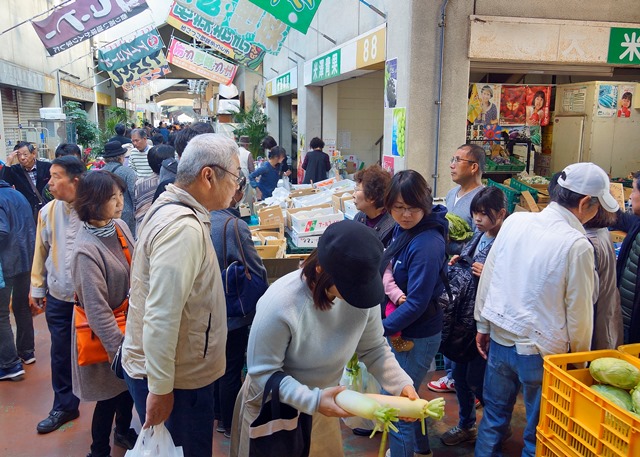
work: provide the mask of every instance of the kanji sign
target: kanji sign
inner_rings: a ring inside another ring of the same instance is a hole
[[[288,35],[290,27],[248,0],[176,0],[177,3],[219,26],[225,27],[243,39],[260,47],[266,52],[277,55],[284,41]]]
[[[137,85],[142,85],[133,83],[150,74],[164,73],[158,76],[159,77],[169,73],[168,67],[168,63],[162,51],[158,49],[155,53],[129,65],[108,71],[109,76],[117,87],[123,86],[127,90]],[[163,72],[158,72],[157,69],[163,69]]]
[[[623,28],[611,27],[610,33],[607,63],[635,65],[640,65],[640,29],[636,28]]]
[[[40,21],[32,21],[35,30],[48,52],[52,56],[86,40],[138,14],[147,9],[146,0],[77,0],[58,9],[46,18]]]
[[[312,67],[312,82],[315,82],[334,77],[340,75],[341,49],[337,49],[318,58],[313,60]]]
[[[253,3],[288,25],[305,34],[309,27],[322,0],[249,0]]]
[[[226,85],[232,82],[238,67],[226,61],[216,57],[204,51],[172,38],[167,58],[169,62],[203,77],[210,80]]]
[[[265,55],[264,49],[252,42],[244,39],[229,28],[217,24],[208,18],[191,9],[187,8],[180,4],[174,3],[167,18],[167,23],[179,30],[204,43],[219,52],[254,70],[259,66]]]
[[[282,74],[271,80],[266,82],[266,96],[269,97],[292,91],[293,90],[297,89],[298,82],[297,77],[298,68],[294,66],[294,68]]]
[[[148,27],[140,30],[134,35],[126,39],[119,39],[98,51],[98,68],[102,71],[112,71],[134,63],[141,60],[145,57],[155,54],[164,46],[161,38],[158,32],[155,28]]]

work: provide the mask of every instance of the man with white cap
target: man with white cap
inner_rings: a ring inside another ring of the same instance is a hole
[[[516,397],[521,386],[526,410],[527,424],[524,431],[524,448],[521,456],[535,456],[536,428],[539,417],[544,355],[590,350],[593,323],[594,249],[587,239],[583,225],[595,216],[600,206],[612,213],[619,208],[609,189],[609,178],[601,168],[592,163],[576,163],[564,168],[551,195],[552,203],[540,213],[516,213],[506,219],[487,258],[479,284],[475,310],[478,332],[476,340],[479,351],[488,360],[483,395],[485,403],[475,448],[475,457],[501,455],[502,442],[508,429]]]

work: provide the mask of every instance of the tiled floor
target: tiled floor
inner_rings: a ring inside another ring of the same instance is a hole
[[[0,457],[82,457],[87,454],[91,440],[90,435],[90,426],[94,403],[83,403],[80,408],[81,414],[79,418],[67,424],[55,432],[45,435],[37,435],[35,428],[38,421],[45,418],[50,409],[53,396],[50,384],[49,355],[49,335],[44,315],[35,317],[37,363],[26,367],[25,379],[19,382],[0,381]],[[439,439],[440,435],[457,423],[457,405],[454,393],[443,394],[447,402],[445,419],[428,425],[435,457],[473,456],[473,444],[468,444],[452,447],[444,446]],[[380,434],[372,438],[354,436],[348,428],[343,427],[343,432],[345,455],[352,457],[373,457],[377,455]],[[505,456],[519,456],[521,451],[522,431],[524,420],[524,411],[520,400],[514,413],[512,424],[514,433],[512,438],[505,443],[504,452]],[[228,452],[228,440],[219,433],[214,433],[214,456],[226,456]],[[423,385],[420,391],[421,396],[428,399],[436,396]],[[112,457],[122,457],[125,451],[115,446],[112,450]],[[140,425],[134,413],[134,428],[139,429]],[[482,415],[480,409],[478,419]]]

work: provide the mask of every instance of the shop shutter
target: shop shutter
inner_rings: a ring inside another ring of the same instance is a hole
[[[0,88],[0,96],[2,100],[2,105],[3,119],[7,149],[10,151],[19,139],[19,133],[18,128],[19,124],[18,109],[16,90],[8,88]]]
[[[36,121],[40,119],[39,109],[42,108],[42,95],[38,93],[19,91],[17,91],[18,99],[18,103],[19,121],[23,128],[29,127],[29,121]],[[32,126],[38,126],[38,124],[32,124]]]

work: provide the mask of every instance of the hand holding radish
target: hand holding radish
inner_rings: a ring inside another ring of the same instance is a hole
[[[337,404],[335,399],[338,394],[346,389],[345,385],[327,388],[322,390],[318,412],[328,417],[351,417],[353,414],[345,410]]]

